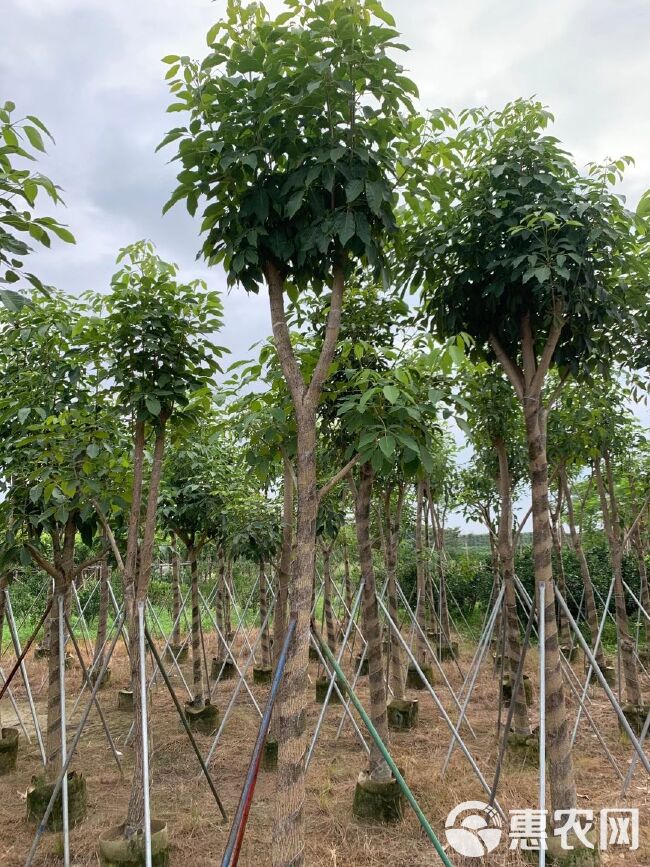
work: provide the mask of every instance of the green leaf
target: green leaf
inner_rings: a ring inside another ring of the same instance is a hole
[[[366,191],[366,196],[370,210],[377,215],[380,213],[383,199],[383,186],[380,182],[374,181],[366,181],[365,185]]]
[[[347,202],[350,203],[357,199],[364,189],[365,185],[363,179],[353,179],[347,184],[345,189]]]
[[[395,450],[396,444],[395,438],[391,435],[387,435],[380,438],[378,442],[379,447],[382,452],[386,458],[390,458],[393,454]]]
[[[100,446],[96,443],[90,443],[86,448],[86,452],[88,456],[92,459],[97,458],[100,453]]]
[[[45,152],[45,146],[40,132],[34,127],[27,125],[24,127],[24,131],[29,141],[34,148],[42,152]]]
[[[395,404],[399,398],[400,392],[396,386],[392,385],[385,385],[383,388],[383,393],[386,398],[391,404]]]
[[[339,231],[339,237],[342,245],[345,246],[355,233],[355,221],[353,211],[348,211],[343,226]]]
[[[156,397],[152,396],[147,396],[145,399],[145,403],[148,410],[153,416],[158,417],[161,411],[161,406],[160,402]]]
[[[21,407],[18,411],[17,415],[18,419],[21,424],[25,422],[29,415],[30,415],[31,409],[30,407]]]

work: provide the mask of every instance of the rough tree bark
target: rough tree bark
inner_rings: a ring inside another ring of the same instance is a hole
[[[417,593],[415,614],[417,623],[419,627],[417,631],[416,646],[417,661],[421,665],[427,662],[427,649],[425,640],[426,630],[425,610],[426,604],[426,575],[424,567],[423,534],[423,521],[424,487],[423,482],[418,482],[416,486],[416,510],[415,533],[416,577],[416,589]]]
[[[559,472],[563,487],[570,535],[575,552],[578,559],[583,584],[586,615],[589,628],[592,646],[594,646],[598,635],[599,623],[594,591],[589,567],[582,543],[581,534],[576,525],[572,496],[565,467],[561,467]],[[606,663],[602,642],[595,651],[596,660],[600,668],[604,670]]]
[[[259,613],[261,634],[260,641],[261,664],[263,668],[271,667],[271,653],[269,631],[267,619],[267,593],[265,567],[264,561],[260,559],[259,568],[258,584],[259,604]]]
[[[594,460],[594,472],[600,500],[604,527],[608,542],[613,575],[617,633],[622,662],[627,700],[637,707],[642,704],[642,698],[635,656],[635,643],[630,631],[623,582],[622,566],[623,556],[623,534],[619,516],[617,499],[614,484],[610,456],[605,450],[604,460],[607,484],[603,478],[600,459]]]
[[[306,383],[292,346],[284,304],[284,274],[274,263],[267,262],[264,270],[268,288],[273,334],[279,360],[291,395],[296,421],[297,467],[297,507],[295,567],[289,589],[288,599],[290,612],[297,620],[295,636],[288,650],[285,671],[276,706],[276,729],[278,740],[278,770],[276,780],[276,818],[273,835],[272,860],[274,867],[301,867],[304,863],[304,838],[302,826],[302,813],[305,794],[304,763],[306,750],[305,717],[307,685],[308,651],[310,636],[310,599],[315,570],[316,532],[318,501],[316,462],[316,412],[318,401],[334,355],[340,326],[344,280],[342,267],[337,265],[333,268],[331,301],[321,351],[310,381]]]
[[[283,644],[286,627],[288,589],[290,580],[293,538],[294,514],[294,493],[293,470],[289,458],[284,455],[283,460],[283,501],[282,524],[282,543],[278,571],[278,588],[274,614],[274,653],[276,661]]]
[[[140,634],[138,616],[138,604],[146,602],[151,573],[158,495],[160,484],[165,441],[165,419],[161,418],[155,439],[141,546],[138,545],[142,491],[145,437],[144,422],[136,422],[134,449],[134,474],[131,510],[129,520],[124,575],[124,597],[130,643],[131,680],[134,705],[134,770],[125,826],[125,834],[129,836],[143,828],[144,818],[143,746],[140,677]]]
[[[540,357],[536,358],[535,343],[529,315],[524,315],[520,323],[523,369],[505,352],[495,334],[490,335],[490,344],[510,381],[522,406],[525,425],[532,496],[533,538],[533,551],[536,588],[545,583],[545,641],[546,729],[548,748],[551,805],[553,810],[575,809],[577,800],[572,760],[569,725],[567,716],[558,637],[552,564],[552,541],[550,533],[548,463],[546,448],[546,411],[542,398],[543,385],[562,331],[564,319],[558,306],[555,311],[547,339]]]
[[[176,536],[172,531],[171,566],[172,600],[172,609],[173,627],[171,643],[174,647],[178,647],[181,642],[181,594],[180,571],[180,559],[177,544]]]
[[[337,644],[336,637],[336,630],[332,605],[332,588],[331,565],[331,556],[333,544],[327,545],[322,542],[320,546],[323,559],[323,578],[324,582],[323,597],[324,612],[326,627],[327,642],[330,650],[335,653]]]
[[[515,573],[513,535],[512,486],[506,445],[503,439],[497,438],[493,444],[498,456],[499,472],[500,515],[499,519],[498,536],[499,556],[505,589],[504,598],[505,602],[506,652],[511,683],[513,687],[521,656],[521,646],[514,579]],[[530,725],[524,685],[520,683],[514,702],[513,726],[516,733],[525,735],[530,734]]]
[[[108,561],[104,558],[99,565],[99,606],[96,637],[93,662],[95,672],[100,672],[104,658],[107,629],[109,602],[109,585],[110,575]]]
[[[360,465],[359,480],[355,500],[355,519],[361,576],[364,582],[363,595],[363,615],[365,636],[367,643],[368,673],[370,697],[370,714],[371,720],[384,744],[389,745],[386,694],[381,642],[381,636],[370,533],[370,513],[373,479],[373,470],[369,463]],[[373,740],[370,745],[369,768],[369,776],[375,780],[390,780],[391,770]]]
[[[386,541],[386,573],[388,584],[388,601],[389,613],[392,621],[399,627],[396,572],[397,568],[397,557],[402,514],[405,496],[405,485],[400,483],[397,487],[397,498],[394,512],[392,508],[393,486],[388,487],[384,497],[384,522]],[[389,672],[390,684],[394,699],[404,700],[404,669],[401,644],[395,630],[390,629],[390,645]]]

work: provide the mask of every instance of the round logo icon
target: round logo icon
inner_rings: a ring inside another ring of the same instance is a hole
[[[480,858],[493,851],[499,844],[502,834],[502,821],[497,811],[489,805],[480,801],[467,801],[458,805],[448,814],[445,824],[445,831],[448,842],[459,854],[469,858]]]

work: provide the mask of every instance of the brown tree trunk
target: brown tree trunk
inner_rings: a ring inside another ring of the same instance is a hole
[[[642,532],[641,534],[640,524],[633,533],[633,543],[637,558],[640,583],[640,601],[646,613],[650,615],[650,591],[648,583],[647,569],[645,559],[645,555]],[[645,616],[643,619],[646,638],[646,645],[650,648],[650,622]]]
[[[327,642],[330,649],[334,654],[336,650],[336,631],[332,606],[332,589],[331,566],[331,557],[332,545],[327,546],[321,543],[321,551],[323,559],[323,577],[324,581],[323,596],[324,612],[326,627]]]
[[[282,544],[278,572],[278,589],[274,612],[274,653],[276,661],[281,650],[286,629],[287,600],[290,577],[293,540],[294,510],[294,488],[291,463],[288,457],[283,458],[283,502],[282,525]]]
[[[279,736],[276,821],[273,838],[273,864],[277,867],[300,867],[304,862],[304,843],[302,831],[302,807],[304,800],[305,712],[312,589],[315,571],[316,527],[318,506],[316,464],[315,459],[316,437],[315,410],[309,412],[303,410],[298,425],[296,554],[295,565],[289,589],[289,609],[297,619],[295,639],[290,644],[285,670],[276,710],[277,731]]]
[[[267,596],[266,579],[264,562],[262,559],[259,564],[259,580],[258,584],[259,600],[259,611],[261,635],[260,641],[261,663],[262,667],[266,668],[271,666],[271,654],[267,616]]]
[[[109,588],[110,572],[108,563],[105,557],[99,564],[99,606],[97,628],[93,662],[95,672],[99,672],[102,666],[104,657],[107,629],[109,602]]]
[[[226,565],[225,556],[221,553],[217,575],[216,614],[216,619],[220,632],[217,637],[217,658],[223,661],[227,656],[227,645],[226,643],[228,634],[226,620],[226,603],[227,591],[225,586],[226,578]]]
[[[199,592],[199,584],[198,565],[196,551],[193,544],[189,544],[187,548],[187,557],[190,564],[192,621],[192,660],[193,682],[193,704],[197,707],[202,707],[204,702],[203,691],[203,671],[201,651],[201,616]]]
[[[619,519],[617,500],[609,455],[605,451],[605,467],[607,475],[607,489],[603,478],[599,459],[594,462],[594,472],[600,499],[604,525],[609,546],[614,582],[614,593],[618,642],[622,660],[627,700],[634,705],[642,705],[642,698],[635,655],[635,644],[630,632],[623,584],[622,565],[623,556],[622,541],[622,530]]]
[[[532,393],[527,388],[523,401],[532,492],[533,546],[535,579],[537,589],[543,581],[545,588],[545,644],[546,726],[550,772],[551,805],[553,810],[573,809],[576,805],[576,791],[571,752],[571,746],[561,669],[552,568],[552,541],[550,532],[548,470],[543,413],[540,389]]]
[[[367,643],[368,672],[370,696],[370,714],[371,720],[383,742],[389,746],[386,695],[380,628],[370,533],[370,513],[373,479],[373,470],[369,463],[360,465],[358,486],[355,505],[355,518],[361,577],[364,582],[363,593],[363,615],[365,636]],[[373,740],[370,747],[369,766],[369,774],[372,779],[379,780],[391,779],[391,771]]]
[[[145,439],[144,423],[136,422],[134,449],[134,480],[128,531],[124,578],[124,602],[127,615],[130,643],[130,662],[134,709],[134,730],[133,734],[134,766],[132,784],[125,825],[125,835],[130,836],[136,831],[143,828],[144,818],[144,782],[143,778],[144,746],[142,738],[142,695],[140,685],[140,636],[138,612],[138,604],[146,602],[151,574],[158,496],[159,492],[165,441],[165,420],[161,417],[161,425],[156,434],[145,514],[142,544],[138,546],[142,497],[143,466]]]
[[[425,640],[426,630],[425,608],[426,604],[426,575],[424,565],[423,536],[423,519],[424,487],[422,482],[418,482],[416,486],[416,510],[415,533],[416,577],[416,584],[417,594],[415,615],[418,626],[416,644],[417,661],[421,665],[427,663],[427,649]]]
[[[307,384],[292,346],[284,303],[285,280],[282,271],[275,263],[268,261],[264,267],[268,287],[273,335],[281,367],[291,395],[296,423],[297,469],[297,510],[295,567],[289,589],[289,608],[296,621],[295,637],[288,650],[285,672],[276,707],[276,717],[278,737],[278,771],[276,777],[276,821],[274,827],[272,861],[274,867],[301,867],[304,863],[304,837],[302,823],[302,808],[305,796],[304,761],[306,749],[305,720],[307,689],[308,650],[310,638],[310,596],[315,573],[316,532],[318,501],[316,462],[316,411],[319,398],[333,359],[340,327],[345,273],[340,262],[332,268],[332,291],[322,347],[310,380]]]
[[[563,490],[561,481],[558,481],[557,504],[555,512],[551,514],[551,534],[556,563],[557,586],[562,597],[568,603],[566,580],[563,558],[561,529],[562,502]],[[568,623],[558,605],[557,614],[559,637],[561,647],[569,648],[571,644],[571,638]]]
[[[513,688],[521,657],[521,646],[514,579],[515,574],[513,537],[512,486],[506,446],[502,439],[496,439],[493,444],[498,456],[499,470],[500,513],[498,533],[499,555],[504,584],[506,639],[505,647],[511,684]],[[514,701],[513,714],[513,725],[516,733],[525,735],[530,734],[530,724],[524,686],[522,681],[519,685]]]
[[[398,485],[396,508],[393,514],[391,502],[392,498],[392,487],[387,490],[384,500],[384,518],[386,542],[386,573],[388,581],[388,604],[390,617],[398,630],[399,618],[396,575],[397,567],[397,556],[405,490],[405,485]],[[395,629],[390,629],[390,684],[394,699],[400,700],[404,699],[404,671],[402,655],[402,647]]]
[[[595,596],[588,563],[582,544],[581,535],[577,528],[575,520],[572,497],[565,468],[560,468],[560,476],[564,491],[564,499],[566,504],[567,518],[572,543],[578,560],[584,588],[584,596],[586,615],[590,633],[592,648],[595,644],[599,630],[598,613],[595,600]],[[601,670],[605,668],[606,662],[601,642],[595,652],[596,660]]]
[[[173,628],[171,642],[174,647],[178,647],[181,642],[181,593],[180,570],[180,559],[178,551],[176,536],[172,533],[171,570],[172,598],[172,608]]]

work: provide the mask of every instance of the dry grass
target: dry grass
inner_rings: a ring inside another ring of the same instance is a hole
[[[364,764],[364,755],[348,724],[339,740],[334,739],[341,711],[335,705],[329,709],[308,775],[305,813],[308,864],[341,867],[384,865],[415,867],[440,863],[410,810],[398,826],[369,828],[352,820],[351,805],[357,774]],[[171,840],[171,864],[196,867],[220,862],[228,832],[199,768],[162,680],[153,693],[152,738],[152,815],[169,823]],[[121,780],[105,740],[98,716],[93,712],[73,766],[86,775],[88,788],[88,818],[70,834],[72,861],[75,865],[97,864],[97,838],[104,829],[123,820],[128,799],[132,755],[123,743],[131,720],[117,709],[116,690],[128,682],[125,652],[118,645],[111,684],[99,694],[113,734],[123,754],[127,780]],[[460,751],[456,751],[445,778],[439,775],[449,742],[448,731],[427,693],[420,693],[420,723],[412,732],[392,735],[392,751],[433,828],[444,839],[444,820],[449,810],[459,802],[484,796],[481,788]],[[650,867],[650,788],[644,770],[637,770],[628,798],[621,800],[619,782],[590,729],[583,722],[574,752],[580,807],[597,811],[606,806],[638,806],[641,814],[641,845],[637,852],[611,850],[603,855],[603,863]],[[0,864],[4,867],[23,865],[35,831],[25,820],[24,793],[39,766],[37,746],[21,740],[17,772],[0,780]],[[235,810],[259,721],[246,692],[242,689],[210,768],[229,815]],[[487,779],[491,781],[497,753],[495,675],[489,664],[481,673],[469,715],[478,739],[467,738],[469,745]],[[270,845],[274,812],[274,775],[261,771],[239,864],[253,865],[270,863]],[[498,798],[505,809],[537,806],[538,772],[533,768],[507,762],[502,777]],[[620,741],[617,723],[601,689],[593,689],[591,710],[620,766],[626,769],[631,749]],[[454,865],[516,865],[530,863],[502,842],[497,852],[484,859],[463,859],[450,852]],[[29,669],[42,720],[45,712],[45,661],[30,660]],[[49,834],[42,840],[37,865],[60,865],[60,840]],[[223,711],[229,700],[235,681],[220,683],[215,700]],[[80,686],[79,668],[68,673],[69,696],[75,696]],[[310,703],[308,729],[313,730],[321,706]],[[455,687],[461,680],[455,665],[446,662],[445,669]],[[250,685],[261,706],[268,688]],[[461,664],[466,671],[471,657],[471,647],[463,647]],[[15,690],[27,719],[29,715],[21,685]],[[438,690],[449,713],[453,705],[442,687]],[[3,700],[5,724],[10,720],[11,706]],[[180,698],[185,693],[177,675],[173,680]],[[206,753],[210,740],[198,735],[198,742]],[[317,666],[310,664],[312,690]],[[365,703],[367,696],[364,678],[360,694]],[[528,662],[534,680],[535,655]],[[80,708],[69,728],[72,735]],[[189,664],[183,666],[189,679]]]

